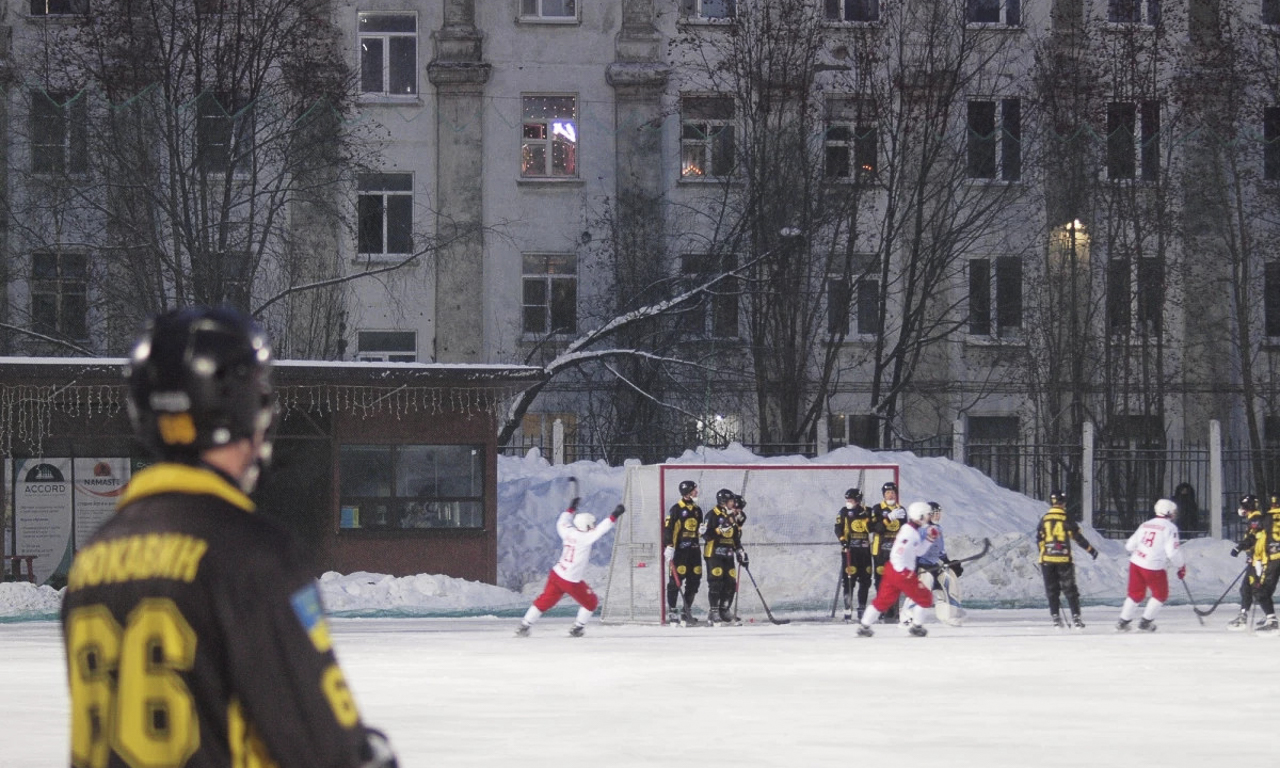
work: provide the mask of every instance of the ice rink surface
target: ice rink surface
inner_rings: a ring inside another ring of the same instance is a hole
[[[736,627],[591,626],[583,639],[568,638],[569,618],[545,617],[527,640],[512,637],[515,619],[338,619],[333,622],[336,647],[366,721],[388,732],[405,768],[484,766],[542,768],[686,765],[739,768],[797,766],[973,767],[1088,766],[1209,768],[1218,765],[1268,766],[1280,764],[1280,636],[1225,631],[1235,607],[1226,603],[1200,626],[1189,606],[1166,606],[1155,634],[1114,631],[1116,607],[1087,608],[1085,630],[1055,630],[1044,609],[972,611],[962,628],[930,623],[928,638],[910,638],[896,626],[880,625],[874,638],[857,638],[849,625],[828,623],[752,624]],[[43,768],[67,765],[67,688],[57,623],[43,621],[0,624],[0,767]]]

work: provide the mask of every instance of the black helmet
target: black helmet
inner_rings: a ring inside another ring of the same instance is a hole
[[[273,420],[274,400],[270,376],[272,353],[265,332],[248,316],[232,308],[191,307],[162,313],[148,322],[133,348],[127,368],[128,408],[136,435],[162,459],[194,460],[202,451],[261,433],[265,435]],[[264,458],[270,449],[268,442],[262,450]]]
[[[735,495],[734,498],[735,503],[738,509],[741,510],[745,509],[747,503],[744,497],[740,495]]]
[[[686,497],[693,493],[697,488],[697,484],[691,480],[684,480],[679,485],[679,492],[682,496]]]
[[[735,493],[726,488],[721,488],[716,495],[716,500],[718,504],[723,504],[735,498]]]
[[[1256,495],[1251,494],[1243,496],[1240,502],[1240,508],[1249,511],[1257,511],[1259,499]]]
[[[881,490],[882,494],[889,491],[897,492],[898,488],[895,482],[890,481],[883,484]]]
[[[1049,502],[1051,506],[1060,507],[1064,507],[1067,502],[1067,496],[1062,490],[1054,490],[1049,497]]]
[[[860,501],[864,498],[859,488],[853,487],[846,490],[844,498],[848,500]]]

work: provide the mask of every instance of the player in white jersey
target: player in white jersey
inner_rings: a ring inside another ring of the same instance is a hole
[[[572,597],[580,606],[574,623],[569,632],[570,636],[582,637],[586,623],[599,603],[598,597],[584,579],[593,544],[611,530],[626,510],[620,503],[608,518],[597,526],[594,514],[575,511],[579,498],[574,498],[566,511],[560,514],[555,527],[562,541],[561,557],[551,570],[543,591],[528,609],[515,634],[520,637],[528,636],[532,625],[543,613],[557,604],[564,595]]]
[[[1154,619],[1168,597],[1167,565],[1177,567],[1177,578],[1185,579],[1186,567],[1180,545],[1178,529],[1174,521],[1177,511],[1176,503],[1168,499],[1159,499],[1154,506],[1155,517],[1142,524],[1126,542],[1126,549],[1131,553],[1128,584],[1128,594],[1120,613],[1117,630],[1128,631],[1136,607],[1150,591],[1151,598],[1144,609],[1138,628],[1144,631],[1156,631]]]
[[[916,574],[917,559],[929,549],[933,542],[921,532],[926,525],[932,510],[927,502],[914,502],[907,509],[906,524],[900,527],[894,540],[875,599],[862,616],[857,630],[859,636],[870,637],[873,633],[871,626],[890,608],[896,605],[899,595],[904,594],[916,604],[914,610],[914,621],[908,630],[913,636],[924,636],[928,633],[923,625],[925,611],[933,605],[932,591],[921,583]]]

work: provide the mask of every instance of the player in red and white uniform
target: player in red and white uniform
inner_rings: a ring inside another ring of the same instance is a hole
[[[1122,607],[1117,627],[1117,631],[1129,631],[1134,610],[1150,591],[1150,597],[1137,628],[1144,631],[1156,631],[1154,619],[1168,597],[1167,565],[1177,567],[1177,578],[1185,579],[1186,565],[1180,548],[1179,531],[1174,521],[1177,511],[1176,503],[1168,499],[1159,499],[1154,506],[1155,517],[1142,524],[1126,542],[1126,549],[1131,552],[1128,585],[1128,595]]]
[[[906,524],[900,527],[894,540],[881,582],[877,590],[876,597],[861,618],[857,631],[859,636],[868,637],[873,635],[872,625],[890,608],[896,605],[899,595],[904,594],[914,602],[914,622],[909,628],[910,635],[924,636],[928,633],[924,626],[925,611],[933,605],[932,591],[919,580],[916,573],[917,559],[929,550],[933,543],[925,533],[931,509],[927,502],[914,502],[907,509]]]
[[[574,498],[566,511],[560,514],[555,527],[562,541],[561,557],[551,570],[543,591],[526,612],[515,634],[520,637],[528,636],[532,625],[543,613],[556,605],[565,594],[571,596],[580,606],[574,623],[569,632],[570,636],[581,637],[587,622],[599,603],[598,597],[584,579],[593,544],[611,530],[626,510],[620,503],[604,522],[597,526],[595,516],[587,512],[575,512],[579,498]]]

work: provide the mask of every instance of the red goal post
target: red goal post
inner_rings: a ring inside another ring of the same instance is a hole
[[[773,613],[816,618],[829,615],[840,570],[839,545],[832,528],[848,487],[861,488],[867,505],[878,502],[884,482],[898,482],[899,468],[897,464],[694,464],[628,465],[623,496],[628,512],[619,522],[602,596],[601,621],[608,623],[659,623],[664,619],[666,578],[662,554],[662,525],[667,510],[680,498],[678,487],[683,480],[693,480],[699,487],[698,503],[706,513],[714,506],[717,492],[723,487],[747,499],[743,546],[750,556],[751,574]],[[766,619],[765,609],[750,581],[740,574],[738,613],[745,621]],[[708,598],[705,572],[694,606],[695,617],[705,618]]]

